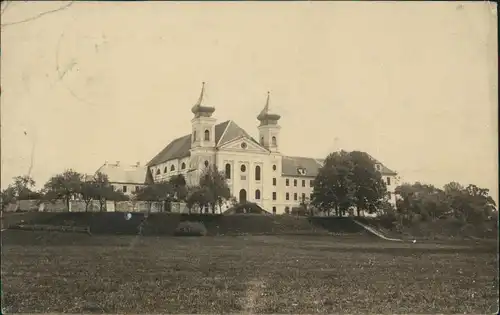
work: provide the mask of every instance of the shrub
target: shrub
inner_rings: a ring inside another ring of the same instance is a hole
[[[179,223],[179,224],[175,230],[174,235],[179,236],[204,236],[207,234],[207,230],[204,224],[201,222],[184,221]]]

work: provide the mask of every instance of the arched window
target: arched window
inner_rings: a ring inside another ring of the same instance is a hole
[[[275,136],[273,136],[272,139],[272,145],[275,146],[277,145],[277,140]]]
[[[255,168],[255,179],[256,181],[260,181],[261,179],[261,170],[260,166],[257,165]]]
[[[160,173],[160,169],[157,169],[156,174],[156,175],[160,175],[161,171]]]
[[[225,175],[226,179],[230,179],[231,177],[231,166],[228,162],[225,166]]]
[[[259,189],[258,188],[255,192],[255,198],[256,200],[260,200],[260,196],[261,198],[260,194],[261,194]]]
[[[167,167],[164,167],[164,171],[162,172],[167,173]]]
[[[241,169],[240,167],[241,171],[241,172],[245,172],[246,170],[246,166],[245,165],[241,165]]]
[[[197,130],[193,131],[193,137],[192,141],[195,142],[196,141],[196,137],[197,135],[196,131]]]
[[[210,139],[210,132],[209,130],[205,130],[204,135],[204,139],[205,141],[209,141]]]
[[[276,206],[272,207],[272,210],[273,214],[276,214],[276,207],[274,207]]]
[[[181,165],[181,169],[184,170],[186,168],[186,164],[183,162]]]
[[[275,164],[272,166],[273,171],[276,171],[277,167]]]
[[[206,159],[204,163],[205,167],[208,167],[209,165],[209,163]]]
[[[170,171],[175,171],[175,167],[173,164],[170,168]]]

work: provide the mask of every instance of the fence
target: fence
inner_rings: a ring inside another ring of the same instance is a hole
[[[93,200],[87,205],[84,201],[78,200],[71,200],[69,203],[69,210],[64,200],[58,200],[53,203],[36,200],[20,200],[15,203],[8,205],[5,210],[6,212],[23,211],[56,212],[101,212],[101,206],[98,200]],[[112,212],[166,212],[166,210],[163,202],[131,201],[121,201],[119,202],[107,201],[103,206],[103,211]],[[188,213],[188,210],[184,202],[170,203],[170,209],[166,209],[170,212],[183,213]]]

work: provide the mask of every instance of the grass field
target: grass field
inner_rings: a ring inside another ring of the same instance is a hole
[[[483,243],[407,243],[389,242],[361,236],[344,237],[320,236],[233,236],[192,238],[123,236],[90,236],[83,234],[64,234],[22,231],[3,231],[2,261],[3,307],[6,312],[187,313],[226,313],[235,312],[266,313],[468,313],[483,314],[496,312],[498,307],[497,290],[498,285],[496,244]]]

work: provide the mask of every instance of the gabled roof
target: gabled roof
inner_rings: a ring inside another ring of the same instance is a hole
[[[191,142],[191,135],[189,134],[176,139],[171,142],[146,165],[151,166],[160,164],[170,160],[184,158],[190,156]],[[221,145],[242,136],[248,137],[257,144],[260,145],[257,141],[250,136],[246,131],[237,125],[234,121],[229,120],[215,125],[215,142],[217,146]]]
[[[119,183],[140,184],[144,184],[146,181],[147,167],[143,166],[139,166],[135,165],[131,166],[115,164],[110,164],[106,163],[98,169],[96,173],[100,172],[108,176],[108,180],[112,183]]]
[[[383,175],[393,175],[394,177],[398,173],[388,168],[383,164],[372,156],[370,155],[369,155],[371,159],[372,159],[374,163],[380,165],[381,167],[382,168],[378,171]]]
[[[306,157],[300,157],[282,156],[282,175],[285,176],[310,177],[316,177],[319,171],[322,166],[321,159],[318,159]],[[299,173],[300,169],[304,169],[306,173]]]
[[[243,129],[236,124],[235,122],[230,120],[225,131],[220,139],[220,141],[216,142],[217,146],[220,146],[233,140],[243,136],[248,138],[260,146],[260,144],[253,138]]]

